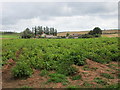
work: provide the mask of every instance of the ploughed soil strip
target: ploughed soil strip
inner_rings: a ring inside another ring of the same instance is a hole
[[[28,86],[34,88],[64,88],[70,86],[80,86],[82,88],[87,87],[89,87],[84,85],[87,83],[88,83],[91,88],[92,86],[92,88],[97,86],[99,87],[103,87],[103,85],[97,84],[94,80],[94,78],[99,77],[100,77],[104,80],[107,81],[108,84],[113,84],[118,83],[119,79],[117,79],[117,69],[119,69],[119,67],[117,67],[118,62],[112,62],[108,64],[101,64],[88,59],[86,60],[87,64],[83,66],[80,66],[72,65],[78,69],[78,73],[76,74],[81,75],[82,75],[82,79],[78,80],[72,80],[69,76],[68,78],[68,82],[69,80],[68,84],[64,85],[61,83],[46,83],[49,78],[48,76],[43,76],[43,77],[38,74],[40,74],[40,70],[35,70],[34,68],[34,72],[31,77],[30,77],[26,79],[14,79],[11,72],[11,68],[15,66],[15,64],[16,64],[14,60],[10,59],[9,61],[8,59],[8,64],[3,66],[2,71],[2,88],[20,88],[24,86]],[[108,78],[102,77],[100,74],[102,73],[107,73],[114,76],[114,79],[106,79]],[[86,69],[84,69],[85,66],[89,67]],[[110,67],[110,65],[115,65],[112,67]],[[52,70],[51,73],[54,73]]]

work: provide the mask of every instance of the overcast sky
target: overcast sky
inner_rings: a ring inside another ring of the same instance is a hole
[[[0,30],[9,31],[14,31],[19,32],[23,31],[27,27],[31,29],[32,27],[37,26],[43,26],[54,27],[59,31],[57,32],[66,31],[78,31],[91,30],[95,27],[99,27],[102,29],[117,29],[118,27],[118,3],[116,2],[8,2],[10,3],[6,2],[2,3],[2,17],[0,17],[0,21],[2,21],[2,23],[0,25],[1,26]]]

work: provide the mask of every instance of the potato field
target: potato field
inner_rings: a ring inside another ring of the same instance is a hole
[[[7,39],[2,41],[2,58],[3,80],[3,87],[21,88],[88,88],[92,88],[96,87],[101,88],[105,87],[118,88],[117,83],[118,83],[118,79],[120,76],[120,74],[117,72],[120,71],[119,66],[117,63],[120,61],[118,38],[116,37],[110,38],[103,37],[99,38],[79,39]],[[34,81],[33,84],[27,83],[22,82],[21,80],[29,80],[27,79],[32,78],[38,83],[37,87]],[[12,80],[14,83],[5,81],[6,78]],[[16,84],[16,87],[14,86],[9,86],[8,82],[9,83]],[[34,78],[36,77],[40,78],[37,80]],[[20,81],[17,85],[16,82]],[[4,76],[8,74],[10,76]],[[91,78],[88,77],[91,75]],[[37,73],[36,75],[35,77],[35,73]],[[88,73],[88,76],[84,76],[87,75]],[[94,73],[93,75],[91,74]]]

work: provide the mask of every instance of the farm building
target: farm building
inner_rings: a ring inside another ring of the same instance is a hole
[[[46,35],[46,38],[57,38],[57,36],[50,35]]]
[[[82,35],[80,34],[73,34],[68,37],[70,38],[71,37],[75,39],[76,39],[80,36]]]
[[[44,32],[42,35],[41,33],[41,37],[44,37],[45,39],[46,35]]]

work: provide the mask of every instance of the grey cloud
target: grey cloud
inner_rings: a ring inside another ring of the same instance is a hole
[[[113,12],[116,10],[117,6],[116,5],[115,7],[116,3],[103,3],[99,2],[101,3],[95,2],[66,2],[68,3],[63,2],[65,3],[59,2],[60,3],[56,2],[43,2],[45,3],[41,2],[37,2],[39,3],[35,2],[35,3],[31,2],[17,3],[18,2],[14,3],[12,2],[10,3],[3,3],[3,7],[2,20],[2,24],[5,25],[10,24],[14,24],[18,22],[19,20],[24,19],[31,19],[37,17],[38,17],[42,20],[46,20],[53,19],[55,17],[72,16],[79,16],[90,15],[94,15],[92,16],[96,15],[100,16],[101,15],[107,18],[108,18],[109,15],[110,19],[112,17],[108,14]],[[107,14],[108,15],[105,15],[103,14]],[[116,14],[115,15],[116,17]]]

